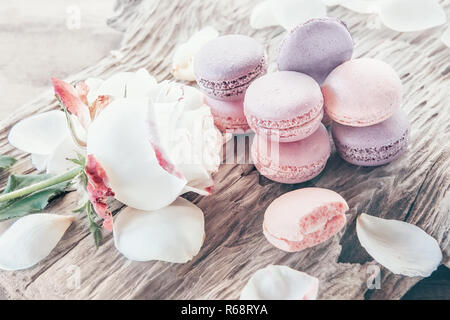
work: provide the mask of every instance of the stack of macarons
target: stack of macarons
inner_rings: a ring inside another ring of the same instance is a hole
[[[320,18],[308,21],[291,30],[282,43],[278,58],[278,72],[268,74],[254,81],[248,88],[244,103],[244,112],[250,127],[256,134],[252,147],[252,158],[260,173],[272,180],[283,183],[301,183],[316,177],[324,168],[331,152],[330,140],[326,129],[322,122],[324,111],[323,107],[324,101],[320,86],[332,70],[352,57],[353,43],[351,36],[345,25],[340,20],[333,18]]]
[[[326,112],[333,121],[332,128],[332,135],[337,151],[344,160],[352,164],[364,166],[376,166],[386,164],[396,159],[404,153],[408,145],[410,126],[406,113],[401,109],[402,97],[402,86],[401,81],[395,71],[387,64],[379,60],[363,58],[351,60],[339,66],[330,73],[322,87]]]
[[[205,102],[210,108],[217,128],[223,132],[236,134],[245,133],[250,129],[243,111],[243,102],[246,90],[253,81],[267,72],[267,63],[264,48],[262,45],[252,38],[247,36],[234,34],[222,36],[210,41],[202,47],[195,57],[194,62],[194,73],[198,84],[200,88],[205,95]]]
[[[396,72],[386,63],[373,59],[352,59],[353,49],[353,40],[345,24],[337,18],[326,17],[309,20],[288,32],[280,47],[278,58],[278,72],[266,74],[267,64],[263,46],[250,37],[239,35],[222,36],[207,43],[195,57],[194,71],[198,85],[206,95],[205,103],[209,105],[217,126],[222,132],[235,133],[244,133],[251,129],[256,133],[251,150],[253,162],[260,173],[274,181],[291,184],[304,182],[313,179],[323,170],[330,155],[331,149],[328,133],[323,123],[324,117],[332,120],[332,135],[338,152],[343,159],[355,165],[373,166],[385,164],[399,157],[407,148],[409,132],[409,122],[406,115],[400,108],[402,101],[402,84]]]

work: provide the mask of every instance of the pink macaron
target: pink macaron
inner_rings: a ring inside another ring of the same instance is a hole
[[[251,151],[253,162],[260,173],[266,177],[276,182],[292,184],[304,182],[313,179],[323,170],[330,155],[331,150],[329,137],[324,125],[319,123],[319,128],[310,136],[305,139],[293,142],[281,143],[269,139],[265,136],[258,135],[254,138]]]
[[[215,126],[223,133],[239,134],[246,133],[251,131],[246,118],[244,114],[243,105],[243,100],[227,101],[218,100],[205,96],[204,99],[205,104],[209,106],[214,119]]]
[[[362,127],[374,125],[387,119],[402,105],[402,84],[400,79],[396,72],[386,63],[382,61],[374,59],[363,58],[348,61],[342,64],[332,71],[323,84],[322,89],[324,100],[324,107],[326,112],[332,120],[341,124],[349,126]]]
[[[319,86],[315,80],[308,75],[296,72],[288,71],[282,71],[268,74],[257,79],[250,85],[246,93],[244,103],[244,112],[250,127],[259,135],[263,135],[267,136],[272,140],[283,142],[291,142],[303,139],[314,133],[321,123],[323,115],[323,97]]]
[[[264,216],[263,229],[264,234],[267,240],[276,247],[287,252],[296,252],[316,245],[329,239],[344,227],[346,220],[345,213],[349,208],[344,198],[337,193],[331,190],[320,188],[305,188],[289,192],[274,200],[267,209]]]

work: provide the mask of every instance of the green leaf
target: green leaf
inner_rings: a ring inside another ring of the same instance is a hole
[[[90,225],[89,224],[89,229],[94,238],[95,244],[97,248],[98,249],[102,244],[103,240],[102,231],[102,227],[98,224],[95,221],[92,215],[96,214],[93,206],[91,202],[89,200],[86,204],[86,211],[88,220]]]
[[[6,169],[12,166],[16,161],[17,160],[13,158],[8,156],[0,156],[0,170]]]
[[[15,174],[17,175],[13,175],[9,176],[8,181],[6,187],[2,193],[3,194],[5,194],[25,187],[48,179],[53,176],[49,174],[24,175]]]
[[[83,168],[86,166],[86,161],[85,157],[81,154],[77,152],[77,158],[73,158],[69,159],[68,160],[74,163]]]
[[[101,228],[98,224],[95,223],[91,223],[90,226],[90,231],[92,234],[93,235],[95,244],[97,249],[102,245],[103,239]]]
[[[31,213],[42,211],[54,197],[64,192],[70,183],[70,181],[66,181],[61,183],[60,183],[38,191],[27,196],[0,203],[0,220],[8,219],[17,217],[21,217]],[[38,175],[11,175],[8,180],[8,182],[3,194],[43,181],[51,177],[49,174],[42,174]]]

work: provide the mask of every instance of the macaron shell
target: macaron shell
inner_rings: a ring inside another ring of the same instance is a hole
[[[281,143],[270,140],[264,136],[255,136],[253,142],[251,151],[252,157],[256,167],[261,174],[274,181],[282,183],[291,183],[289,184],[299,183],[310,180],[317,176],[323,170],[330,155],[331,150],[329,138],[327,131],[321,123],[319,127],[311,136],[303,140],[287,143]]]
[[[386,164],[400,157],[406,150],[408,145],[410,132],[410,125],[407,114],[401,109],[398,109],[390,118],[376,125],[365,127],[355,127],[345,126],[338,123],[333,123],[332,128],[332,133],[336,146],[337,151],[343,159],[355,165],[372,166],[376,166]]]
[[[267,74],[257,79],[251,84],[246,93],[244,103],[244,112],[247,117],[254,116],[263,120],[270,120],[274,121],[281,120],[289,120],[308,113],[312,110],[323,106],[323,97],[318,84],[309,76],[301,73],[289,71],[281,71]]]
[[[207,95],[215,99],[230,101],[242,99],[246,90],[252,81],[267,72],[267,64],[263,46],[251,37],[240,35],[225,35],[212,40],[202,47],[196,55],[194,59],[194,73],[198,84],[201,90]]]
[[[339,65],[351,58],[353,53],[353,40],[345,24],[338,19],[328,17],[309,20],[305,23],[298,26],[288,33],[281,45],[278,60],[278,67],[280,71],[295,71],[304,73],[310,75],[320,84],[325,80],[329,73]]]
[[[205,95],[204,100],[205,104],[209,106],[212,114],[214,118],[215,125],[221,132],[226,133],[238,134],[241,133],[246,133],[250,131],[250,129],[243,111],[243,100],[232,101],[228,101],[216,100],[206,96]]]
[[[255,69],[264,57],[264,49],[262,45],[254,39],[244,35],[233,34],[219,37],[210,41],[202,47],[195,57],[194,64],[194,68],[196,76],[213,81],[228,80],[236,79]]]
[[[322,86],[322,91],[324,99],[324,107],[326,112],[333,121],[346,125],[361,127],[373,125],[381,122],[389,118],[402,104],[402,86],[401,81],[396,73],[389,65],[384,62],[379,60],[363,58],[364,59],[355,59],[344,63],[331,72]]]
[[[338,194],[331,190],[320,188],[305,188],[289,192],[276,199],[270,204],[265,213],[263,225],[264,233],[269,241],[277,247],[286,251],[298,251],[311,246],[315,245],[328,239],[343,227],[345,223],[345,217],[344,212],[348,210],[348,206],[345,200]]]

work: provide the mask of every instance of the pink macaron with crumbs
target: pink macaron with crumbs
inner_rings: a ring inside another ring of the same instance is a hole
[[[389,118],[402,105],[402,84],[400,78],[392,67],[386,63],[380,60],[365,58],[361,58],[348,61],[340,65],[329,74],[322,86],[322,90],[324,99],[324,107],[326,112],[332,120],[343,125],[357,127],[371,126],[382,122]]]
[[[263,228],[264,235],[269,242],[276,247],[284,251],[291,252],[300,251],[307,248],[312,247],[329,239],[344,227],[346,220],[345,213],[349,208],[344,198],[337,193],[331,190],[320,188],[305,188],[289,192],[281,196],[273,201],[266,210],[264,217]]]
[[[244,112],[249,125],[256,134],[268,136],[272,140],[283,142],[291,142],[300,140],[309,136],[315,132],[321,123],[323,115],[323,98],[320,87],[316,81],[308,75],[291,71],[282,71],[264,75],[253,82],[247,90],[244,101]]]
[[[246,118],[244,114],[243,105],[243,100],[227,101],[218,100],[205,96],[204,99],[205,104],[209,106],[214,119],[215,126],[223,133],[240,134],[246,133],[251,131]]]
[[[305,139],[293,142],[281,143],[271,140],[266,136],[256,135],[253,141],[251,152],[253,161],[259,172],[266,177],[274,181],[282,183],[292,184],[304,182],[312,179],[322,172],[330,155],[331,150],[329,137],[326,128],[320,123],[318,129],[311,135]]]

